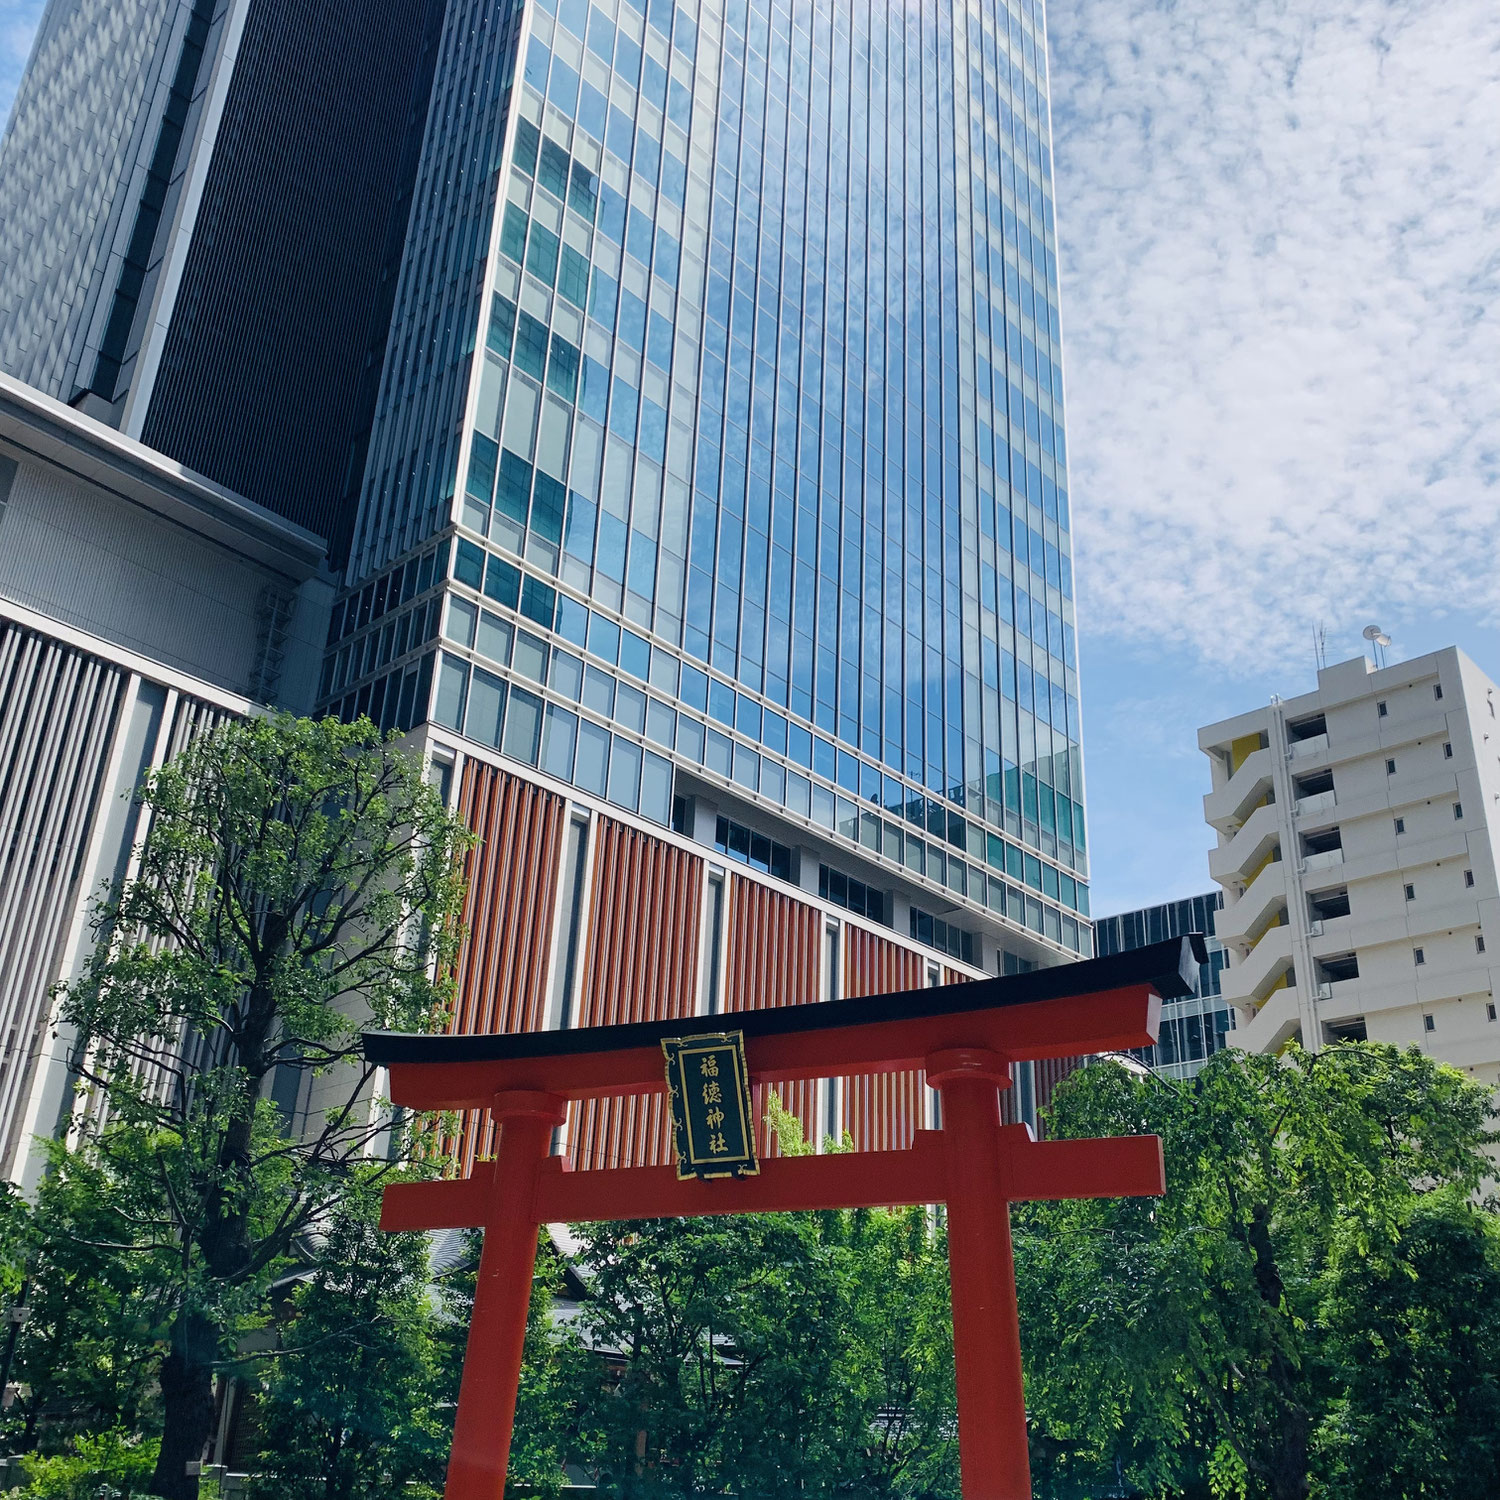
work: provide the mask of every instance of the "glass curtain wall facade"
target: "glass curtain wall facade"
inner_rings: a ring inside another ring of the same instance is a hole
[[[801,0],[710,0],[695,10],[653,0],[538,0],[521,9],[475,2],[449,9],[344,604],[334,613],[323,700],[404,728],[429,717],[550,776],[665,825],[683,775],[847,844],[864,878],[882,866],[917,891],[910,920],[926,942],[981,910],[1068,953],[1091,952],[1043,12],[1030,0],[827,8]]]
[[[1094,930],[1099,954],[1111,954],[1192,933],[1205,935],[1209,961],[1199,966],[1195,995],[1164,1004],[1158,1045],[1134,1052],[1145,1063],[1178,1078],[1192,1077],[1207,1058],[1227,1045],[1227,1034],[1235,1028],[1232,1008],[1221,998],[1221,976],[1229,961],[1227,949],[1216,937],[1216,918],[1223,905],[1222,892],[1216,892],[1099,919]]]

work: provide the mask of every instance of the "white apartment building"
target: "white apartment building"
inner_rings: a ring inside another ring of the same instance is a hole
[[[1500,1083],[1500,1024],[1496,1010],[1500,976],[1500,859],[1500,724],[1496,686],[1462,651],[1450,648],[1378,670],[1362,657],[1323,669],[1314,692],[1252,710],[1200,730],[1199,743],[1212,764],[1212,790],[1204,799],[1205,817],[1219,838],[1210,855],[1210,873],[1225,893],[1217,931],[1231,955],[1221,979],[1223,998],[1237,1010],[1236,1046],[1272,1052],[1294,1038],[1310,1049],[1350,1036],[1415,1046],[1489,1084]]]

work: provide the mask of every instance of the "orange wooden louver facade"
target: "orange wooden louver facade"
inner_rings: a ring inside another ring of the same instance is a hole
[[[526,781],[470,759],[464,768],[458,808],[476,840],[466,859],[467,895],[463,917],[468,934],[457,964],[453,1032],[474,1034],[538,1030],[544,1026],[551,935],[556,905],[556,872],[565,811],[564,799]],[[456,1148],[463,1173],[471,1172],[475,1158],[493,1153],[495,1127],[486,1114],[471,1110],[464,1118]]]
[[[724,1009],[731,1011],[813,1003],[819,999],[820,910],[737,875],[731,877]]]
[[[662,840],[603,816],[597,822],[591,901],[590,940],[584,966],[578,1024],[588,1026],[685,1017],[695,1014],[704,862]],[[670,1125],[661,1097],[587,1100],[572,1104],[569,1123],[569,1154],[575,1169],[659,1165],[670,1161]]]
[[[703,963],[716,961],[721,971],[716,1008],[726,1012],[809,1004],[828,998],[823,910],[730,868],[724,883],[722,952],[709,955],[705,930],[706,859],[620,820],[599,814],[593,819],[582,894],[576,1006],[567,1023],[580,1027],[693,1017],[704,985]],[[471,757],[463,768],[458,807],[477,840],[467,857],[466,941],[457,964],[453,1033],[496,1034],[542,1030],[549,1024],[549,988],[568,812],[564,797]],[[933,1121],[932,1095],[920,1071],[829,1080],[786,1080],[775,1087],[783,1106],[799,1120],[806,1140],[846,1132],[860,1150],[900,1150]],[[574,1169],[662,1165],[670,1161],[670,1126],[659,1096],[575,1100],[566,1127],[567,1156]],[[917,988],[936,960],[846,921],[839,927],[837,979],[843,997],[873,996]],[[466,1111],[457,1136],[444,1143],[466,1176],[495,1149],[495,1126],[485,1111]],[[1045,1104],[1058,1080],[1076,1063],[1036,1063],[1037,1103]],[[780,1146],[766,1123],[766,1089],[758,1086],[754,1096],[760,1151],[775,1158]],[[1001,1098],[1008,1124],[1020,1117],[1013,1089]],[[942,963],[941,982],[959,983],[970,976]]]
[[[818,909],[736,874],[729,879],[724,1006],[726,1011],[772,1008],[817,1002],[820,994],[821,915]],[[783,1107],[799,1120],[805,1139],[814,1140],[817,1132],[817,1085],[810,1080],[783,1082],[775,1091]],[[752,1091],[758,1146],[761,1156],[779,1156],[779,1144],[767,1123],[767,1089],[759,1086]]]
[[[840,1128],[849,1135],[857,1150],[903,1149],[911,1144],[916,1131],[928,1125],[927,1088],[921,1071],[847,1077],[840,1080]],[[924,956],[860,929],[849,928],[843,936],[843,983],[845,996],[860,997],[920,988],[927,965]]]

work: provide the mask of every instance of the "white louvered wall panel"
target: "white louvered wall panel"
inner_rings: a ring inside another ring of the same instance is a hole
[[[193,742],[231,717],[227,712],[189,697],[176,696],[168,729],[158,749],[156,764],[164,764],[172,760]],[[173,1055],[160,1054],[143,1062],[137,1071],[157,1098],[166,1099],[182,1072],[190,1072],[206,1063],[202,1039],[195,1034],[183,1031]],[[90,1111],[97,1123],[106,1117],[101,1101],[95,1100]],[[140,831],[149,840],[148,828]]]
[[[0,621],[0,1159],[7,1170],[20,1144],[16,1136],[27,1089],[49,1014],[49,989],[57,974],[62,942],[81,894],[77,887],[91,828],[98,813],[101,778],[119,722],[128,676],[122,669],[6,621]]]

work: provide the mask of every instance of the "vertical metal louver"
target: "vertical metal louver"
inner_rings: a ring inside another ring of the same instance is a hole
[[[208,1040],[185,1029],[173,1047],[142,1052],[136,1063],[137,1073],[158,1098],[164,1100],[191,1075],[215,1062]],[[191,745],[233,717],[229,712],[190,697],[176,696],[168,729],[140,771],[170,762]],[[139,828],[132,819],[119,855],[120,873],[124,874],[138,838],[150,839],[149,825]],[[95,1127],[107,1117],[106,1101],[90,1096],[88,1113]]]
[[[60,949],[80,897],[78,886],[91,829],[100,811],[100,789],[124,699],[127,677],[119,668],[7,622],[0,622],[0,1169],[8,1171],[16,1153],[27,1087],[45,1043],[49,996],[62,957]]]

